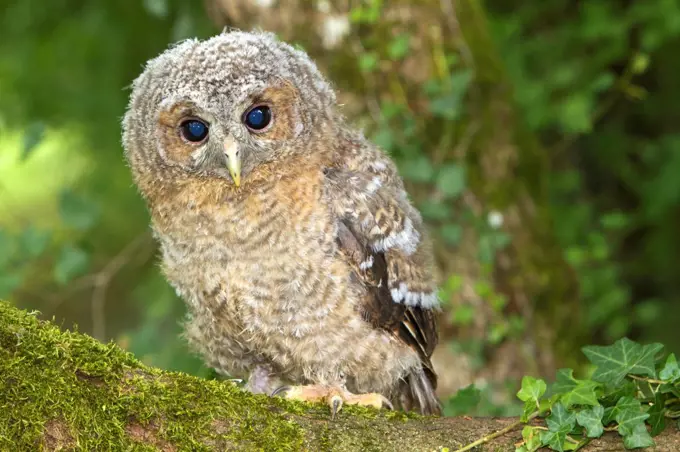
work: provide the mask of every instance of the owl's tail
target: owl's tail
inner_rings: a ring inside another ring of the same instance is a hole
[[[436,384],[436,378],[433,373],[431,376],[427,370],[421,369],[417,369],[405,377],[400,383],[398,398],[398,403],[403,410],[408,411],[414,410],[426,415],[441,415],[442,411],[441,405],[435,394]]]

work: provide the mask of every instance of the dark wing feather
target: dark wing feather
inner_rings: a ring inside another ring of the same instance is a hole
[[[361,309],[363,318],[375,326],[390,332],[418,353],[422,364],[422,370],[407,376],[398,391],[398,400],[404,409],[418,408],[423,414],[440,414],[440,405],[434,393],[437,385],[437,377],[431,362],[431,356],[439,340],[433,310],[395,302],[387,285],[389,268],[384,252],[375,252],[360,242],[350,225],[343,221],[339,221],[337,239],[340,247],[355,268],[355,276],[361,280],[367,288],[370,295]],[[372,259],[372,267],[365,269],[361,269],[361,263],[368,259]]]

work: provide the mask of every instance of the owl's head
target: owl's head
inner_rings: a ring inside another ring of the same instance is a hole
[[[169,49],[148,63],[143,72],[134,82],[129,106],[123,122],[123,141],[128,159],[136,176],[155,171],[157,176],[165,178],[173,174],[223,178],[238,186],[260,164],[273,161],[305,151],[311,138],[333,122],[328,120],[334,115],[335,97],[333,90],[306,54],[277,39],[272,33],[231,31],[204,41],[187,40]]]

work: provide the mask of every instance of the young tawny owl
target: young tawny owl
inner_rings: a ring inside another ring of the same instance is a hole
[[[134,179],[149,207],[154,233],[161,246],[163,273],[188,305],[189,315],[185,333],[191,345],[220,373],[249,378],[246,387],[253,392],[328,403],[334,416],[343,403],[418,410],[423,413],[439,413],[440,406],[435,395],[436,377],[430,359],[438,338],[433,316],[438,304],[432,270],[432,253],[425,237],[421,217],[409,201],[393,161],[346,123],[337,108],[334,91],[307,55],[269,34],[231,31],[204,41],[186,40],[150,61],[135,82],[123,126],[123,142]]]

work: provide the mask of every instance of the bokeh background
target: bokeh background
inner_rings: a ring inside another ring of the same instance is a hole
[[[584,370],[580,346],[628,337],[644,342],[659,341],[680,352],[680,270],[676,264],[680,253],[680,2],[674,0],[625,1],[621,0],[373,0],[355,1],[293,0],[119,0],[1,0],[0,5],[0,298],[106,341],[114,340],[149,364],[212,378],[179,336],[184,307],[159,272],[147,214],[123,160],[119,129],[131,83],[147,60],[181,38],[212,36],[226,27],[267,29],[308,51],[336,86],[346,115],[394,157],[436,241],[444,309],[440,317],[441,344],[435,356],[446,413],[511,414],[517,411],[512,395],[522,374],[552,378],[556,368],[568,366]]]

